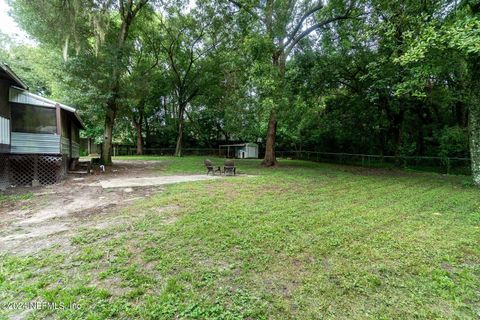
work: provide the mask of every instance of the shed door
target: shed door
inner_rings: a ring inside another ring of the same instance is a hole
[[[255,158],[259,156],[256,153],[256,148],[254,147],[248,146],[247,149],[247,157],[251,158]]]

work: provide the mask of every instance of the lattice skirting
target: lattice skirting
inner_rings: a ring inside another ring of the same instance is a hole
[[[8,154],[0,154],[0,189],[4,189],[8,187],[9,185],[9,171],[8,164],[9,166],[8,158]]]
[[[8,159],[9,183],[15,185],[31,185],[33,180],[37,180],[42,185],[48,185],[56,183],[63,179],[66,173],[65,165],[66,159],[61,155],[9,155]]]

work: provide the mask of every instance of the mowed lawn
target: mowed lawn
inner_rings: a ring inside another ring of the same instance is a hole
[[[240,172],[249,175],[166,186],[164,191],[152,197],[138,201],[117,214],[128,218],[125,222],[102,230],[85,229],[70,240],[71,251],[66,252],[57,248],[48,249],[35,256],[21,257],[3,253],[0,257],[0,302],[40,300],[52,302],[77,303],[82,307],[78,310],[42,310],[29,314],[31,318],[104,319],[438,319],[475,319],[480,317],[480,190],[463,183],[466,178],[285,160],[275,169],[263,169],[257,160],[236,161]],[[183,173],[203,173],[203,157],[172,158],[164,157],[148,158],[168,161],[159,170],[160,174]],[[13,313],[3,309],[4,316]]]

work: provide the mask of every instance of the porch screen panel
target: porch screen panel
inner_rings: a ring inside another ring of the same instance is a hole
[[[56,133],[56,113],[55,109],[43,107],[19,104],[13,104],[11,109],[12,117],[12,131],[15,132],[31,133],[54,134]]]
[[[10,120],[3,117],[0,117],[0,144],[4,144],[9,145],[10,143]]]

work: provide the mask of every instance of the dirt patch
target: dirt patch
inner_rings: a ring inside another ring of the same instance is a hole
[[[172,176],[164,176],[146,177],[124,178],[117,178],[105,180],[100,182],[100,184],[104,189],[113,188],[128,188],[129,191],[133,187],[155,186],[175,183],[197,181],[215,179],[219,178],[218,176],[198,175],[176,175]]]
[[[92,175],[70,175],[62,183],[50,186],[34,188],[12,188],[7,190],[6,194],[20,194],[31,192],[33,196],[26,200],[1,202],[0,207],[0,253],[7,252],[18,254],[33,254],[42,249],[56,245],[65,250],[69,249],[69,243],[68,239],[77,234],[79,229],[88,228],[104,229],[127,222],[127,217],[120,215],[122,209],[164,190],[159,186],[148,186],[107,189],[102,188],[100,182],[108,180],[130,180],[147,178],[157,176],[163,161],[115,161],[113,166],[108,167],[104,173],[97,168]],[[165,224],[175,223],[175,218],[167,218]]]

